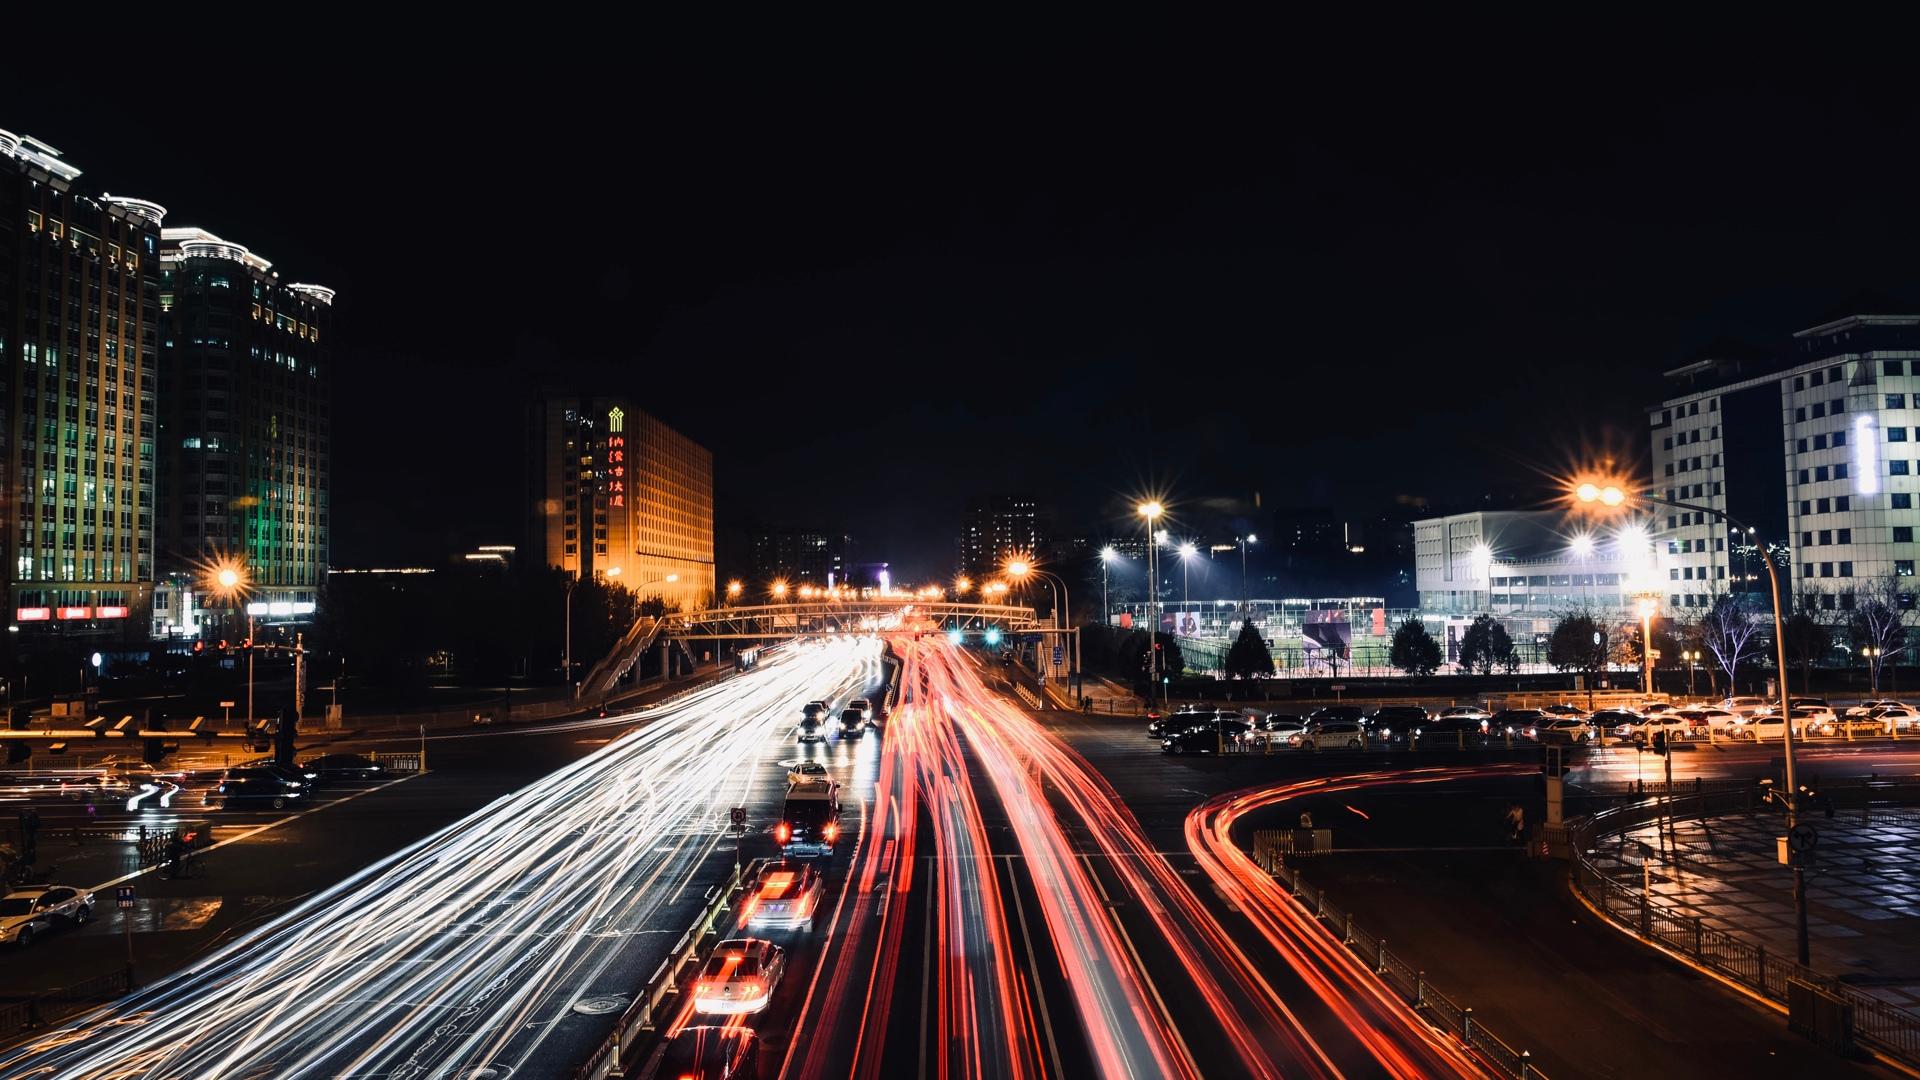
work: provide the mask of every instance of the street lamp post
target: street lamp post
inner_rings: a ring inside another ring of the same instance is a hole
[[[1006,567],[1007,573],[1014,578],[1022,578],[1030,574],[1039,577],[1047,582],[1051,594],[1057,582],[1058,590],[1054,597],[1058,603],[1055,610],[1057,625],[1064,630],[1071,630],[1070,594],[1066,581],[1058,575],[1041,569],[1023,560],[1015,560]],[[1079,676],[1080,662],[1077,632],[1074,632],[1069,674],[1070,679]]]
[[[1644,593],[1637,598],[1637,609],[1642,621],[1643,637],[1643,693],[1650,699],[1654,691],[1653,680],[1653,652],[1651,642],[1651,620],[1658,606],[1656,594]]]
[[[1236,538],[1242,557],[1242,586],[1241,610],[1244,616],[1249,613],[1249,604],[1247,562],[1247,547],[1257,541],[1257,535],[1249,533],[1245,536]]]
[[[1683,650],[1681,656],[1688,666],[1688,697],[1693,698],[1695,691],[1695,667],[1701,656],[1699,652],[1688,650]]]
[[[1776,653],[1779,675],[1779,713],[1783,721],[1783,748],[1786,794],[1785,808],[1786,824],[1790,834],[1798,823],[1795,742],[1787,681],[1788,669],[1778,569],[1766,544],[1761,542],[1757,547],[1769,576]],[[1579,483],[1572,493],[1579,503],[1597,504],[1610,510],[1619,509],[1635,498],[1676,509],[1701,513],[1753,534],[1753,528],[1722,510],[1663,498],[1648,491],[1632,494],[1617,484]],[[1803,860],[1796,855],[1791,861],[1797,936],[1797,957],[1802,965],[1810,963]]]
[[[1862,648],[1861,652],[1867,659],[1869,666],[1870,686],[1872,695],[1878,698],[1878,660],[1883,651],[1875,646],[1867,646]]]
[[[1190,564],[1196,552],[1195,546],[1190,543],[1183,543],[1176,548],[1181,560],[1183,580],[1183,615],[1190,611]]]
[[[1155,538],[1155,527],[1159,518],[1164,512],[1164,506],[1158,501],[1148,501],[1139,505],[1136,510],[1146,521],[1149,592],[1149,647],[1150,699],[1152,690],[1152,683],[1160,683],[1160,652],[1157,637],[1159,621],[1158,613],[1157,546]],[[1163,706],[1167,697],[1163,688]]]
[[[1100,554],[1102,574],[1103,626],[1111,625],[1111,611],[1109,598],[1108,583],[1110,565],[1118,556],[1117,550],[1110,545],[1102,548]]]

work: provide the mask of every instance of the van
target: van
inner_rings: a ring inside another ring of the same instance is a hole
[[[840,837],[840,785],[830,778],[810,779],[789,786],[781,819],[775,828],[775,837],[783,856],[827,856],[832,854]]]

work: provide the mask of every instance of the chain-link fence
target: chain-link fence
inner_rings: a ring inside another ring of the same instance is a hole
[[[1457,1037],[1483,1062],[1499,1074],[1519,1080],[1544,1080],[1544,1074],[1532,1064],[1530,1053],[1509,1047],[1475,1018],[1472,1008],[1461,1006],[1429,985],[1423,972],[1387,948],[1385,940],[1367,932],[1333,902],[1280,859],[1274,859],[1270,868],[1276,879],[1290,891],[1293,898],[1421,1014],[1437,1029]]]
[[[1792,957],[1769,953],[1765,946],[1704,925],[1699,917],[1682,914],[1649,893],[1645,887],[1613,878],[1589,858],[1596,842],[1662,819],[1691,819],[1755,809],[1760,804],[1756,787],[1706,792],[1629,805],[1594,815],[1574,829],[1572,877],[1575,888],[1616,926],[1685,957],[1707,969],[1784,1005],[1792,982],[1814,985],[1852,1007],[1855,1037],[1911,1064],[1920,1064],[1920,1015],[1856,990],[1832,976],[1798,964]],[[1876,802],[1911,798],[1920,793],[1905,785],[1869,784],[1828,790],[1829,795],[1858,809],[1865,816],[1912,812],[1875,806]]]

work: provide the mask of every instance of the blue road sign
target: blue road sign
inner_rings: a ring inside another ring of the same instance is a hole
[[[131,909],[135,907],[136,892],[134,887],[130,885],[123,885],[116,888],[116,894],[117,906],[122,909]]]

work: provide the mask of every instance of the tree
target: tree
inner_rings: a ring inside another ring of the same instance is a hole
[[[1483,675],[1492,674],[1497,667],[1510,673],[1517,668],[1518,660],[1512,641],[1503,625],[1489,615],[1484,614],[1476,617],[1463,636],[1459,648],[1459,663],[1462,669],[1471,672],[1477,669]]]
[[[1826,657],[1833,647],[1833,633],[1820,616],[1820,592],[1808,591],[1800,596],[1797,608],[1784,622],[1783,641],[1789,662],[1801,668],[1803,692],[1810,688],[1811,668]]]
[[[1719,669],[1725,673],[1729,694],[1736,692],[1739,668],[1744,661],[1759,655],[1763,640],[1760,632],[1764,622],[1744,594],[1725,594],[1716,597],[1696,626],[1703,649],[1712,654]]]
[[[1251,621],[1243,622],[1242,630],[1229,650],[1224,662],[1224,668],[1231,678],[1249,678],[1272,675],[1274,671],[1273,659],[1267,643]]]
[[[1550,664],[1562,672],[1574,672],[1582,674],[1590,691],[1594,688],[1600,675],[1606,670],[1609,652],[1609,634],[1591,614],[1583,611],[1564,614],[1556,623],[1549,638],[1547,658]]]
[[[1409,617],[1396,629],[1390,651],[1390,664],[1410,676],[1429,676],[1439,669],[1442,658],[1440,646],[1417,617]]]
[[[1911,586],[1899,577],[1888,577],[1877,581],[1856,595],[1855,607],[1848,617],[1847,636],[1856,650],[1872,648],[1878,653],[1869,663],[1873,695],[1878,695],[1879,674],[1883,666],[1907,647],[1910,615]]]

